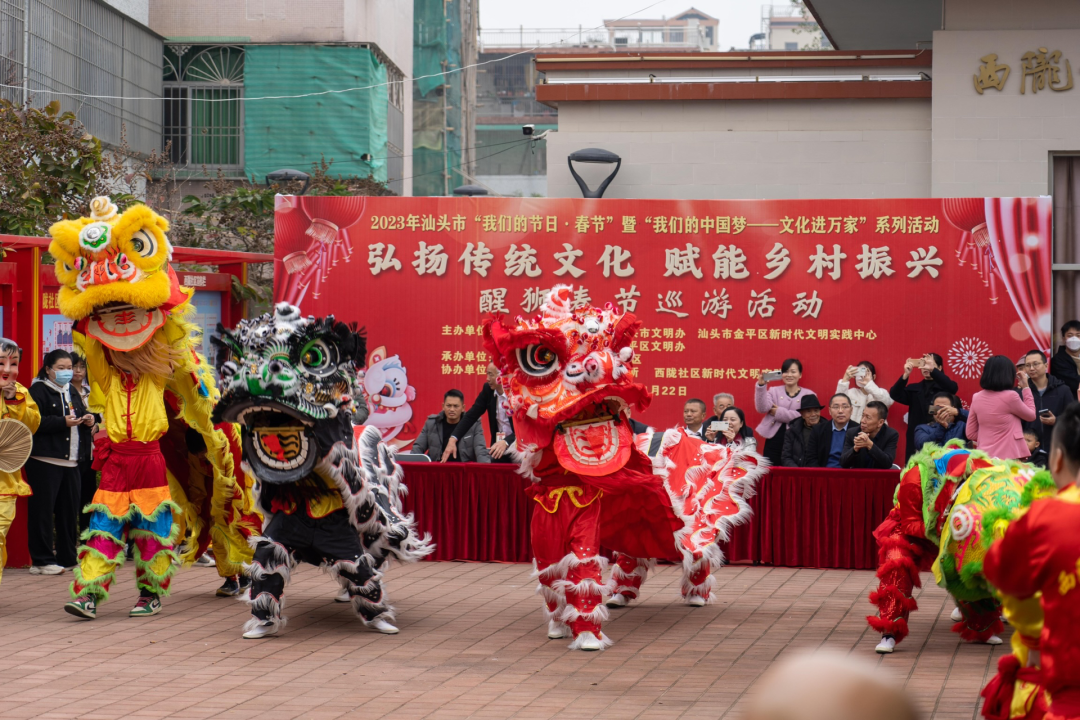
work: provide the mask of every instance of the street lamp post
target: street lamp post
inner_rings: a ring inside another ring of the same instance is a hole
[[[582,193],[584,198],[602,198],[604,193],[617,174],[621,166],[621,158],[613,152],[598,148],[588,148],[569,154],[568,159],[568,166]],[[590,189],[586,183],[574,169],[573,162],[601,164],[615,164],[615,168],[607,178],[594,190]]]

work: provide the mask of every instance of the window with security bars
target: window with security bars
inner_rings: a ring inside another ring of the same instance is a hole
[[[243,166],[243,85],[244,55],[242,46],[197,46],[171,45],[166,48],[164,67],[164,95],[163,144],[172,163],[195,170],[204,167],[210,170],[240,170]]]

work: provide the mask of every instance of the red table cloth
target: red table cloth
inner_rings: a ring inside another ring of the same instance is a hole
[[[750,562],[793,567],[875,569],[877,548],[871,533],[891,509],[894,490],[899,481],[899,470],[875,471],[790,468],[774,468],[758,484],[757,494],[750,502],[755,513],[750,523],[737,528],[724,548],[729,562]],[[528,482],[515,473],[515,466],[496,464],[402,463],[409,492],[404,501],[406,511],[414,513],[419,531],[431,533],[438,547],[430,559],[499,562],[530,562],[529,525],[533,504],[523,492]]]

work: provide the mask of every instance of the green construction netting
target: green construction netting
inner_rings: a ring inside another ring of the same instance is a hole
[[[386,180],[388,90],[386,69],[369,49],[359,47],[304,45],[251,45],[246,47],[244,91],[247,98],[277,95],[289,95],[374,85],[372,89],[294,99],[246,101],[244,111],[244,155],[245,173],[261,182],[266,174],[285,167],[306,171],[323,157],[333,161],[332,174],[366,177],[370,174],[380,181]],[[360,160],[364,153],[371,153],[371,161]]]
[[[462,128],[463,72],[453,72],[461,67],[461,0],[414,0],[414,77],[420,78],[413,83],[413,194],[417,196],[445,195],[448,191],[468,181],[455,170],[462,164]]]

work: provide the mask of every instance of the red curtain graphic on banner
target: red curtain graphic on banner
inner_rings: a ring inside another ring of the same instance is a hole
[[[983,199],[777,200],[748,201],[494,198],[277,197],[275,299],[297,303],[309,315],[331,314],[367,328],[370,349],[364,383],[373,424],[398,446],[408,446],[427,416],[439,410],[445,390],[460,388],[470,403],[481,387],[488,361],[478,331],[488,314],[533,315],[552,284],[571,284],[578,303],[613,304],[638,315],[644,327],[635,344],[639,379],[651,387],[656,399],[641,420],[659,428],[675,426],[685,400],[696,396],[711,406],[714,393],[731,392],[754,426],[761,417],[753,409],[753,383],[788,357],[800,358],[806,368],[801,385],[814,391],[825,406],[848,366],[868,359],[877,367],[877,384],[888,390],[901,375],[905,359],[936,351],[966,402],[976,390],[984,361],[995,353],[1013,357],[1050,343],[1050,202],[1042,198]],[[888,423],[903,432],[907,407],[894,405]]]

